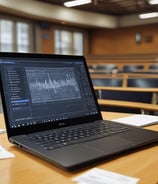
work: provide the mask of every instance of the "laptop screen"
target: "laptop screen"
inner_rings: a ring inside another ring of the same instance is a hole
[[[87,69],[85,65],[84,57],[80,56],[67,56],[51,55],[29,54],[20,54],[15,57],[13,53],[9,55],[11,56],[7,57],[2,56],[0,59],[1,67],[1,77],[3,92],[3,98],[5,98],[5,109],[7,116],[8,123],[10,128],[14,129],[22,127],[33,126],[40,124],[52,124],[58,122],[64,126],[67,120],[74,119],[78,120],[83,117],[94,117],[99,113],[98,108],[95,97],[89,77],[87,73]]]

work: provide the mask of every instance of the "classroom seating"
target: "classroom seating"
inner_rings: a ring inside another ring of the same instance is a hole
[[[152,95],[152,93],[150,92],[137,92],[123,91],[119,91],[101,90],[100,97],[102,99],[120,100],[129,101],[141,102],[146,103],[151,103]]]
[[[122,82],[125,82],[120,78],[92,78],[92,80],[96,94],[98,99],[105,99],[106,101],[104,105],[103,102],[100,106],[101,110],[106,111],[122,112],[133,113],[148,113],[153,114],[155,110],[149,108],[148,112],[143,111],[143,106],[142,108],[138,108],[136,104],[137,103],[144,103],[150,107],[152,103],[153,104],[157,104],[157,94],[158,88],[157,90],[158,80],[157,78],[151,78],[153,77],[149,78],[127,78],[127,86],[123,87]],[[118,102],[116,101],[129,102],[132,106],[132,108],[128,107],[119,107],[115,105],[112,102],[111,106],[109,105],[110,101],[108,102],[108,106],[105,104],[107,104],[107,100],[112,100]],[[111,84],[107,84],[109,83],[106,81],[111,81]],[[145,81],[144,83],[141,81]],[[130,80],[130,85],[129,83]]]
[[[134,72],[139,70],[143,70],[144,66],[142,65],[124,65],[123,68],[122,72],[127,72],[125,73],[130,72]]]
[[[121,87],[122,85],[122,79],[120,78],[114,79],[116,78],[98,78],[94,79],[93,77],[92,82],[93,86],[102,86],[117,87]],[[97,98],[100,98],[100,90],[95,90],[95,95],[96,93]]]
[[[158,70],[158,64],[152,64],[150,65],[149,66],[149,70]]]
[[[144,53],[142,54],[131,54],[123,55],[125,54],[119,55],[101,55],[103,56],[98,55],[90,56],[86,56],[86,60],[88,65],[105,65],[109,64],[116,65],[119,72],[122,72],[124,67],[124,66],[129,65],[142,66],[139,68],[138,66],[138,68],[136,67],[137,70],[149,71],[152,70],[158,70],[158,55],[157,53],[153,54]],[[143,69],[142,67],[143,65]]]
[[[141,86],[147,88],[145,87],[157,88],[158,86],[157,82],[158,80],[158,73],[137,73],[134,72],[130,73],[125,73],[107,74],[91,73],[90,75],[92,80],[95,79],[101,79],[113,80],[113,83],[115,84],[114,80],[118,81],[119,80],[117,79],[122,80],[122,87],[142,87],[139,85],[139,81],[143,81],[141,82],[145,84],[143,85],[142,83]],[[97,81],[94,85],[95,86],[119,86],[121,85],[109,85],[107,81],[104,83],[100,83],[100,85]],[[118,83],[117,81],[116,83]]]
[[[131,109],[134,113],[133,109],[134,110],[140,111],[143,114],[149,114],[149,113],[151,114],[158,115],[158,106],[157,104],[153,104],[138,102],[130,102],[119,100],[110,100],[102,99],[98,99],[98,102],[101,108],[102,106],[106,107],[106,111],[109,111],[114,112],[112,111],[119,112],[124,112],[124,113],[129,111],[130,112],[131,112]],[[112,107],[115,110],[109,110],[111,109],[108,109]],[[137,113],[136,111],[135,113]]]
[[[104,74],[109,73],[116,73],[117,71],[117,66],[114,64],[106,64],[102,65],[92,65],[88,67],[90,72],[95,73],[106,73]]]
[[[158,78],[129,78],[127,81],[127,86],[130,87],[135,87],[150,88],[158,88]]]
[[[122,85],[123,80],[120,78],[98,78],[94,79],[93,77],[92,82],[94,86],[110,86],[121,87]]]
[[[150,106],[152,99],[152,93],[150,92],[136,92],[124,91],[100,90],[99,97],[100,99],[113,100],[118,100],[122,101],[135,102],[148,103]],[[118,107],[120,108],[112,106],[111,107],[104,105],[100,106],[100,107],[102,111],[111,111],[118,112],[135,113],[142,113],[141,110],[141,109],[136,108]]]
[[[98,65],[94,68],[96,69],[101,70],[110,70],[117,69],[117,66],[113,64],[105,64],[103,65]]]
[[[130,72],[110,74],[91,74],[91,77],[95,91],[99,100],[103,100],[103,101],[100,105],[101,110],[106,111],[122,112],[135,113],[146,113],[153,114],[158,111],[154,109],[156,107],[152,108],[151,106],[158,103],[158,80],[157,73],[148,72],[144,71],[142,73],[139,69],[140,73],[134,72]],[[123,103],[124,103],[124,107],[119,106],[119,101]],[[137,107],[137,103],[139,103],[139,108]],[[116,101],[116,104],[112,103]],[[141,105],[142,103],[142,107],[141,109]]]
[[[95,65],[88,65],[88,68],[90,71],[95,69]]]

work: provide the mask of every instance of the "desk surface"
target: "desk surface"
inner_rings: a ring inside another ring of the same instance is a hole
[[[3,184],[29,184],[27,183],[34,184],[68,184],[75,183],[71,181],[75,176],[79,175],[88,170],[88,169],[83,170],[79,172],[69,173],[62,170],[46,162],[19,149],[12,145],[8,142],[6,134],[0,134],[0,144],[9,151],[15,154],[15,158],[10,159],[0,160],[0,183]],[[111,160],[105,161],[104,163],[96,165],[97,168],[105,169],[111,171],[130,176],[140,178],[139,184],[158,184],[158,146],[154,146],[149,148],[148,148],[131,153],[127,155],[120,155],[116,157]],[[104,112],[103,117],[108,120],[122,117],[127,116],[127,114]],[[0,128],[4,127],[4,122],[2,113],[0,116]],[[147,128],[158,131],[158,125],[154,125]],[[91,169],[92,167],[88,168]]]
[[[117,108],[122,107],[126,108],[143,110],[150,111],[158,112],[158,104],[153,104],[138,102],[125,101],[121,100],[116,100],[102,99],[98,99],[98,101],[99,105],[106,106],[112,106]]]

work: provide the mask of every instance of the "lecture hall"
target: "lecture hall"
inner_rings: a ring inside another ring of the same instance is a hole
[[[0,102],[0,184],[62,184],[81,183],[88,184],[92,183],[105,184],[119,183],[158,184],[158,136],[151,143],[129,151],[121,152],[104,159],[97,160],[91,164],[85,164],[85,166],[73,171],[68,171],[61,168],[55,163],[51,163],[47,160],[30,153],[26,148],[22,149],[15,145],[8,135],[14,135],[15,131],[19,136],[21,130],[24,130],[26,124],[9,127],[12,123],[10,117],[19,121],[28,119],[20,115],[21,102],[17,101],[21,94],[19,91],[24,86],[19,78],[21,69],[12,66],[8,67],[9,76],[6,80],[4,76],[3,66],[8,54],[9,60],[7,64],[13,60],[20,60],[18,55],[24,55],[24,59],[30,56],[36,60],[36,54],[42,58],[55,55],[56,61],[56,66],[60,56],[64,61],[64,56],[72,58],[85,58],[86,66],[90,88],[92,88],[96,101],[95,102],[99,108],[99,113],[104,120],[111,121],[123,120],[130,121],[128,118],[133,118],[129,126],[143,130],[148,130],[158,135],[158,22],[158,0],[46,0],[0,0],[0,60],[1,86],[0,91],[1,95]],[[40,97],[39,93],[32,97],[34,101],[28,103],[26,98],[22,103],[25,107],[26,114],[31,114],[30,109],[38,105],[37,98],[43,104],[43,108],[47,104],[53,103],[57,104],[55,97]],[[37,76],[41,79],[40,90],[44,85],[47,90],[53,91],[57,84],[62,86],[61,82],[57,81],[58,77],[53,80],[53,76],[58,75],[54,69],[49,71],[48,81],[42,80],[43,72]],[[23,77],[36,85],[37,79],[32,78],[38,74],[32,72],[28,63],[27,68],[27,77]],[[4,98],[8,99],[10,91],[5,91],[6,85],[3,89],[3,81],[8,82],[8,90],[13,90],[15,95],[11,97],[11,105]],[[67,117],[63,115],[62,117],[54,116],[56,120],[60,122],[61,130],[67,126],[63,122]],[[74,73],[71,69],[71,77],[64,76],[70,82],[74,82],[73,77],[81,78],[80,74]],[[87,81],[83,79],[86,73],[82,72],[83,76],[82,80],[88,93]],[[32,121],[28,126],[33,127],[31,133],[35,133],[34,129],[36,122]],[[69,103],[65,102],[63,109],[69,110]],[[37,72],[36,68],[38,61],[33,62],[34,72]],[[73,92],[69,90],[69,94],[62,97],[68,98]],[[88,96],[86,103],[92,104]],[[80,85],[75,84],[75,88],[82,88]],[[70,154],[69,156],[65,155],[66,159],[74,156]],[[45,114],[50,110],[48,104]],[[71,107],[77,108],[78,102]],[[40,71],[42,71],[42,67],[47,64],[41,64]],[[78,93],[76,98],[83,97]],[[90,157],[93,153],[85,153]],[[56,74],[49,74],[52,70]],[[34,114],[40,115],[37,110]],[[34,105],[28,107],[29,103]],[[13,111],[19,112],[16,115]],[[94,112],[90,113],[95,117]],[[63,75],[67,71],[63,70]],[[6,114],[10,114],[8,118]]]

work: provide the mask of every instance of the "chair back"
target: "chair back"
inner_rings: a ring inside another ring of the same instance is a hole
[[[130,78],[132,79],[128,79],[127,84],[128,87],[135,87],[150,88],[157,88],[158,86],[158,78]]]
[[[152,70],[158,70],[158,64],[153,64],[149,66],[149,69]]]
[[[144,66],[142,65],[124,65],[123,68],[123,72],[134,72],[138,70],[143,70]]]
[[[92,79],[92,82],[94,86],[106,86],[117,87],[121,87],[123,82],[122,78],[95,78],[97,79]]]
[[[117,100],[134,102],[138,102],[151,103],[152,99],[152,93],[146,92],[136,92],[120,91],[113,91],[101,90],[100,92],[100,96],[98,96],[102,99],[113,100]],[[116,107],[111,105],[111,106],[102,105],[101,107],[100,105],[100,110],[103,111],[119,112],[128,113],[136,113],[140,114],[141,113],[141,109],[134,108],[122,107]]]

